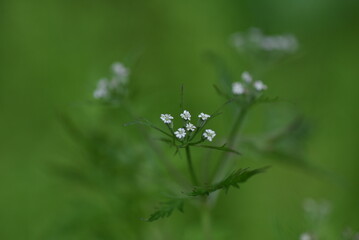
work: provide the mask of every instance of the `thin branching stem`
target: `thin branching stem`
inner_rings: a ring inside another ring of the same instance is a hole
[[[247,107],[244,107],[239,111],[232,128],[229,134],[227,145],[231,148],[235,145],[236,141],[237,141],[238,133],[242,125],[249,108],[249,106],[245,106]],[[223,155],[222,153],[215,169],[215,172],[212,178],[212,182],[216,182],[218,181],[225,176],[227,169],[231,162],[230,161],[230,153],[224,151]],[[214,193],[210,202],[213,205],[218,197],[218,193]]]
[[[198,182],[194,169],[193,165],[190,151],[190,147],[188,146],[186,146],[185,151],[186,149],[186,154],[188,167],[189,171],[192,181],[193,185],[198,186]]]
[[[189,183],[168,159],[163,152],[156,142],[151,138],[146,128],[142,128],[138,130],[145,138],[149,144],[149,145],[158,156],[160,158],[158,158],[162,163],[170,174],[170,175],[179,185],[183,186],[188,187]],[[129,108],[127,104],[124,104],[124,109],[131,117],[135,118],[137,117],[136,115],[130,107]]]

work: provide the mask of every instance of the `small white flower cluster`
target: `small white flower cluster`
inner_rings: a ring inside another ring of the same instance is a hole
[[[251,28],[248,32],[240,33],[236,33],[231,36],[231,41],[235,48],[240,51],[245,49],[254,48],[259,49],[270,52],[271,51],[277,51],[291,53],[295,52],[298,48],[298,41],[294,36],[290,34],[280,35],[264,35],[260,29],[256,28]]]
[[[204,133],[203,134],[203,135],[207,140],[211,142],[216,135],[215,131],[214,131],[210,129],[206,129]]]
[[[190,122],[189,122],[191,119],[191,115],[189,111],[185,110],[180,115],[181,118],[186,121],[185,126],[186,127],[180,128],[174,132],[174,134],[177,138],[181,140],[184,139],[189,132],[193,132],[200,126],[196,126]],[[210,129],[206,129],[203,134],[203,138],[209,140],[207,141],[212,141],[213,139],[216,135],[215,131],[214,131]],[[169,125],[172,124],[172,120],[175,119],[169,114],[161,114],[160,118],[164,123]],[[200,113],[198,116],[200,120],[200,125],[212,116],[209,115],[204,113]]]
[[[243,81],[244,82],[233,82],[232,87],[232,93],[235,95],[242,95],[246,93],[252,89],[253,87],[256,91],[260,92],[263,91],[267,89],[267,87],[262,81],[258,80],[257,80],[253,82],[253,77],[246,71],[242,73],[241,77]]]
[[[300,236],[299,240],[315,240],[315,239],[310,233],[304,232],[306,233],[302,233]]]
[[[129,71],[123,64],[119,62],[114,62],[111,67],[112,73],[112,77],[111,79],[105,78],[100,79],[97,85],[97,87],[93,93],[93,97],[96,99],[109,99],[114,96],[112,95],[114,94],[122,92],[124,90],[124,86],[127,84],[129,75]]]
[[[172,122],[173,118],[170,114],[161,114],[161,118],[160,116],[161,119],[164,123],[169,124]]]

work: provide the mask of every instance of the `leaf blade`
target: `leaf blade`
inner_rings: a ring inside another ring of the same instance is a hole
[[[207,186],[201,187],[197,187],[191,190],[193,191],[187,194],[192,197],[203,196],[207,196],[211,193],[222,189],[226,191],[227,193],[230,188],[230,187],[239,188],[239,184],[245,182],[250,178],[255,175],[260,173],[264,173],[269,167],[265,167],[259,168],[253,170],[245,169],[239,169],[231,173],[231,174],[221,181],[215,184]]]
[[[193,145],[194,147],[198,147],[212,149],[222,151],[229,152],[239,155],[241,155],[241,153],[233,149],[225,147],[225,145],[219,147],[215,146],[207,145]]]

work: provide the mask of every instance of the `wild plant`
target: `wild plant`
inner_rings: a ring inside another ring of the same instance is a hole
[[[139,116],[143,113],[134,105],[135,91],[131,87],[131,70],[122,63],[116,62],[111,67],[111,77],[100,79],[93,94],[95,101],[88,105],[91,109],[94,105],[101,107],[98,114],[106,124],[106,130],[90,127],[83,132],[68,115],[63,115],[63,121],[74,137],[84,144],[89,161],[89,167],[61,168],[61,173],[73,180],[92,187],[99,196],[110,203],[110,209],[106,209],[110,216],[106,215],[105,219],[117,219],[117,223],[124,229],[118,236],[118,229],[109,227],[106,220],[95,233],[110,239],[120,236],[129,239],[147,238],[139,230],[131,229],[131,223],[141,217],[139,213],[145,211],[148,199],[152,199],[155,191],[150,186],[157,183],[165,188],[170,185],[170,190],[152,214],[142,220],[150,222],[169,217],[176,211],[184,212],[185,205],[189,204],[198,209],[202,224],[203,239],[213,239],[211,213],[217,205],[221,191],[226,193],[232,188],[238,188],[254,176],[267,171],[269,167],[252,168],[245,166],[238,167],[238,160],[249,152],[254,152],[264,157],[278,158],[296,166],[307,168],[307,163],[297,153],[304,135],[305,127],[301,118],[295,116],[290,122],[271,131],[254,136],[245,135],[243,129],[250,113],[257,106],[263,104],[274,104],[280,100],[276,97],[266,97],[267,85],[257,77],[263,71],[242,71],[239,77],[231,77],[231,73],[218,56],[212,55],[211,58],[219,75],[219,83],[214,85],[214,91],[223,99],[223,103],[210,113],[190,111],[192,105],[185,102],[185,85],[180,88],[178,113],[160,113],[155,122]],[[247,66],[252,65],[251,69],[263,62],[273,63],[293,52],[299,47],[294,36],[266,36],[255,28],[245,34],[236,34],[231,38],[235,48],[243,55],[249,56]],[[211,124],[216,122],[221,117],[231,125],[227,133],[215,129]],[[158,160],[167,171],[170,179],[166,178],[153,163]],[[130,221],[121,218],[118,212],[130,216]],[[185,159],[187,171],[182,168],[182,159]],[[126,122],[119,130],[119,122]],[[215,164],[207,160],[215,158]],[[153,184],[147,183],[150,178]],[[145,182],[148,188],[142,187]],[[201,149],[203,156],[198,154]],[[173,154],[168,154],[169,148]]]

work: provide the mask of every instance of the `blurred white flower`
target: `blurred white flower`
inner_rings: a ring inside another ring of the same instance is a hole
[[[234,82],[232,85],[232,93],[236,95],[241,95],[245,93],[245,89],[242,83],[238,82]]]
[[[160,117],[163,122],[167,124],[171,123],[173,119],[173,117],[169,114],[161,114],[161,117]]]
[[[214,131],[210,129],[206,129],[204,133],[203,132],[203,137],[209,141],[212,141],[213,139],[216,135],[215,131]]]
[[[307,233],[302,233],[300,236],[299,240],[314,240],[314,239],[311,234]]]
[[[113,63],[111,67],[114,74],[120,77],[127,77],[129,74],[129,70],[120,62],[116,62],[114,63]]]
[[[187,123],[186,126],[187,131],[193,131],[197,128],[191,123]]]
[[[100,79],[95,90],[93,94],[93,97],[96,99],[104,99],[109,97],[109,83],[107,79],[105,78],[101,79]]]
[[[231,41],[233,45],[236,49],[240,51],[247,50],[251,51],[256,50],[262,50],[270,52],[273,51],[279,51],[285,53],[291,53],[295,52],[298,48],[298,42],[294,35],[289,34],[277,35],[265,35],[260,29],[256,28],[251,28],[246,32],[240,33],[236,33],[231,36]]]
[[[267,89],[267,87],[262,81],[258,80],[254,82],[254,88],[258,91],[262,91]]]
[[[206,121],[209,117],[210,119],[210,115],[203,113],[201,113],[197,116],[204,121]]]
[[[179,128],[175,133],[174,131],[175,136],[180,139],[182,139],[186,136],[186,132],[185,129],[181,128]]]
[[[243,72],[241,76],[244,81],[244,82],[248,83],[252,82],[252,76],[246,71],[244,72]]]
[[[180,114],[181,118],[183,118],[185,120],[190,120],[191,119],[191,115],[189,111],[185,110],[184,111],[184,112]]]

